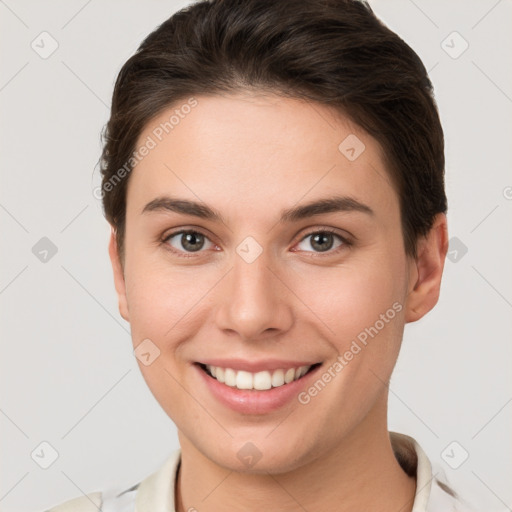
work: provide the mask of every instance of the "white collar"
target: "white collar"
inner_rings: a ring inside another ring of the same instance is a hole
[[[444,512],[459,511],[463,512],[461,506],[454,491],[449,487],[444,473],[441,468],[436,467],[432,468],[431,462],[424,451],[415,439],[407,435],[394,432],[390,432],[390,439],[395,455],[402,467],[408,474],[412,474],[416,476],[416,492],[412,512],[437,512],[441,510]]]
[[[427,456],[415,439],[400,433],[390,432],[390,439],[397,459],[406,472],[411,472],[416,475],[416,494],[412,512],[462,512],[466,510],[456,497],[451,494],[443,471],[435,467],[433,472],[431,464]],[[159,469],[137,484],[127,489],[122,490],[118,488],[103,492],[102,512],[133,512],[135,503],[135,512],[175,512],[175,484],[181,457],[181,449],[176,449]]]

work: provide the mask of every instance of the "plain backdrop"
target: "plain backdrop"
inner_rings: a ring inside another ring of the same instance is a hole
[[[74,497],[120,483],[133,484],[156,470],[178,445],[175,426],[159,406],[143,380],[133,355],[128,324],[119,316],[107,248],[109,229],[93,190],[99,183],[100,132],[108,118],[113,83],[121,66],[148,33],[188,2],[116,0],[0,0],[0,50],[1,166],[0,211],[2,254],[0,269],[1,344],[1,391],[0,406],[1,450],[0,508],[5,511],[40,511]],[[434,463],[442,467],[452,486],[482,511],[510,510],[512,506],[512,392],[510,367],[512,359],[512,175],[511,171],[512,111],[512,1],[503,0],[375,0],[370,3],[378,16],[412,46],[423,60],[433,82],[446,137],[446,186],[449,203],[448,221],[451,240],[440,300],[436,308],[421,321],[407,326],[402,351],[390,385],[389,428],[415,437]],[[56,460],[45,470],[36,454],[44,452],[48,464],[55,450]]]

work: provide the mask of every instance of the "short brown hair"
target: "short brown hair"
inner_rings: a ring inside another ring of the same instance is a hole
[[[379,142],[384,151],[387,167],[399,197],[404,245],[407,254],[415,258],[417,237],[426,235],[432,226],[436,214],[448,210],[444,186],[444,139],[431,82],[419,57],[402,39],[379,20],[366,2],[355,0],[201,0],[175,13],[144,40],[137,51],[123,66],[117,78],[113,94],[111,116],[105,128],[101,164],[103,205],[106,218],[117,232],[118,248],[123,259],[127,185],[132,157],[138,137],[149,121],[178,101],[200,94],[210,95],[253,90],[321,103],[336,109],[364,129]],[[126,177],[113,184],[121,169]]]

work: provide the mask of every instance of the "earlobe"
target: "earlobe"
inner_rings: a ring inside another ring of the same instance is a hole
[[[448,248],[447,218],[445,214],[441,213],[436,216],[432,227],[427,235],[418,241],[417,250],[417,257],[415,261],[411,262],[414,278],[410,283],[409,291],[406,302],[405,322],[416,322],[432,309],[438,301],[444,264]]]
[[[127,303],[125,282],[124,275],[124,271],[121,262],[119,252],[117,246],[117,241],[115,229],[112,226],[109,244],[109,254],[112,266],[115,287],[118,297],[118,301],[119,311],[122,317],[127,321],[129,321],[128,307]]]

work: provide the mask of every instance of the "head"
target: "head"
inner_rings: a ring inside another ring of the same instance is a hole
[[[149,365],[138,364],[153,394],[178,427],[181,436],[205,456],[225,466],[240,469],[239,450],[249,441],[262,452],[261,470],[285,471],[329,452],[353,432],[386,420],[386,387],[400,350],[404,325],[423,317],[437,302],[447,245],[443,134],[426,69],[412,49],[375,17],[363,1],[344,0],[226,0],[197,2],[173,15],[143,41],[137,53],[125,63],[116,81],[102,159],[102,197],[106,217],[112,227],[110,250],[121,315],[130,322],[134,348],[145,342],[157,356]],[[263,362],[268,360],[315,362],[309,384],[321,379],[326,386],[301,389],[302,395],[270,411],[234,411],[211,396],[199,363],[222,359]]]

